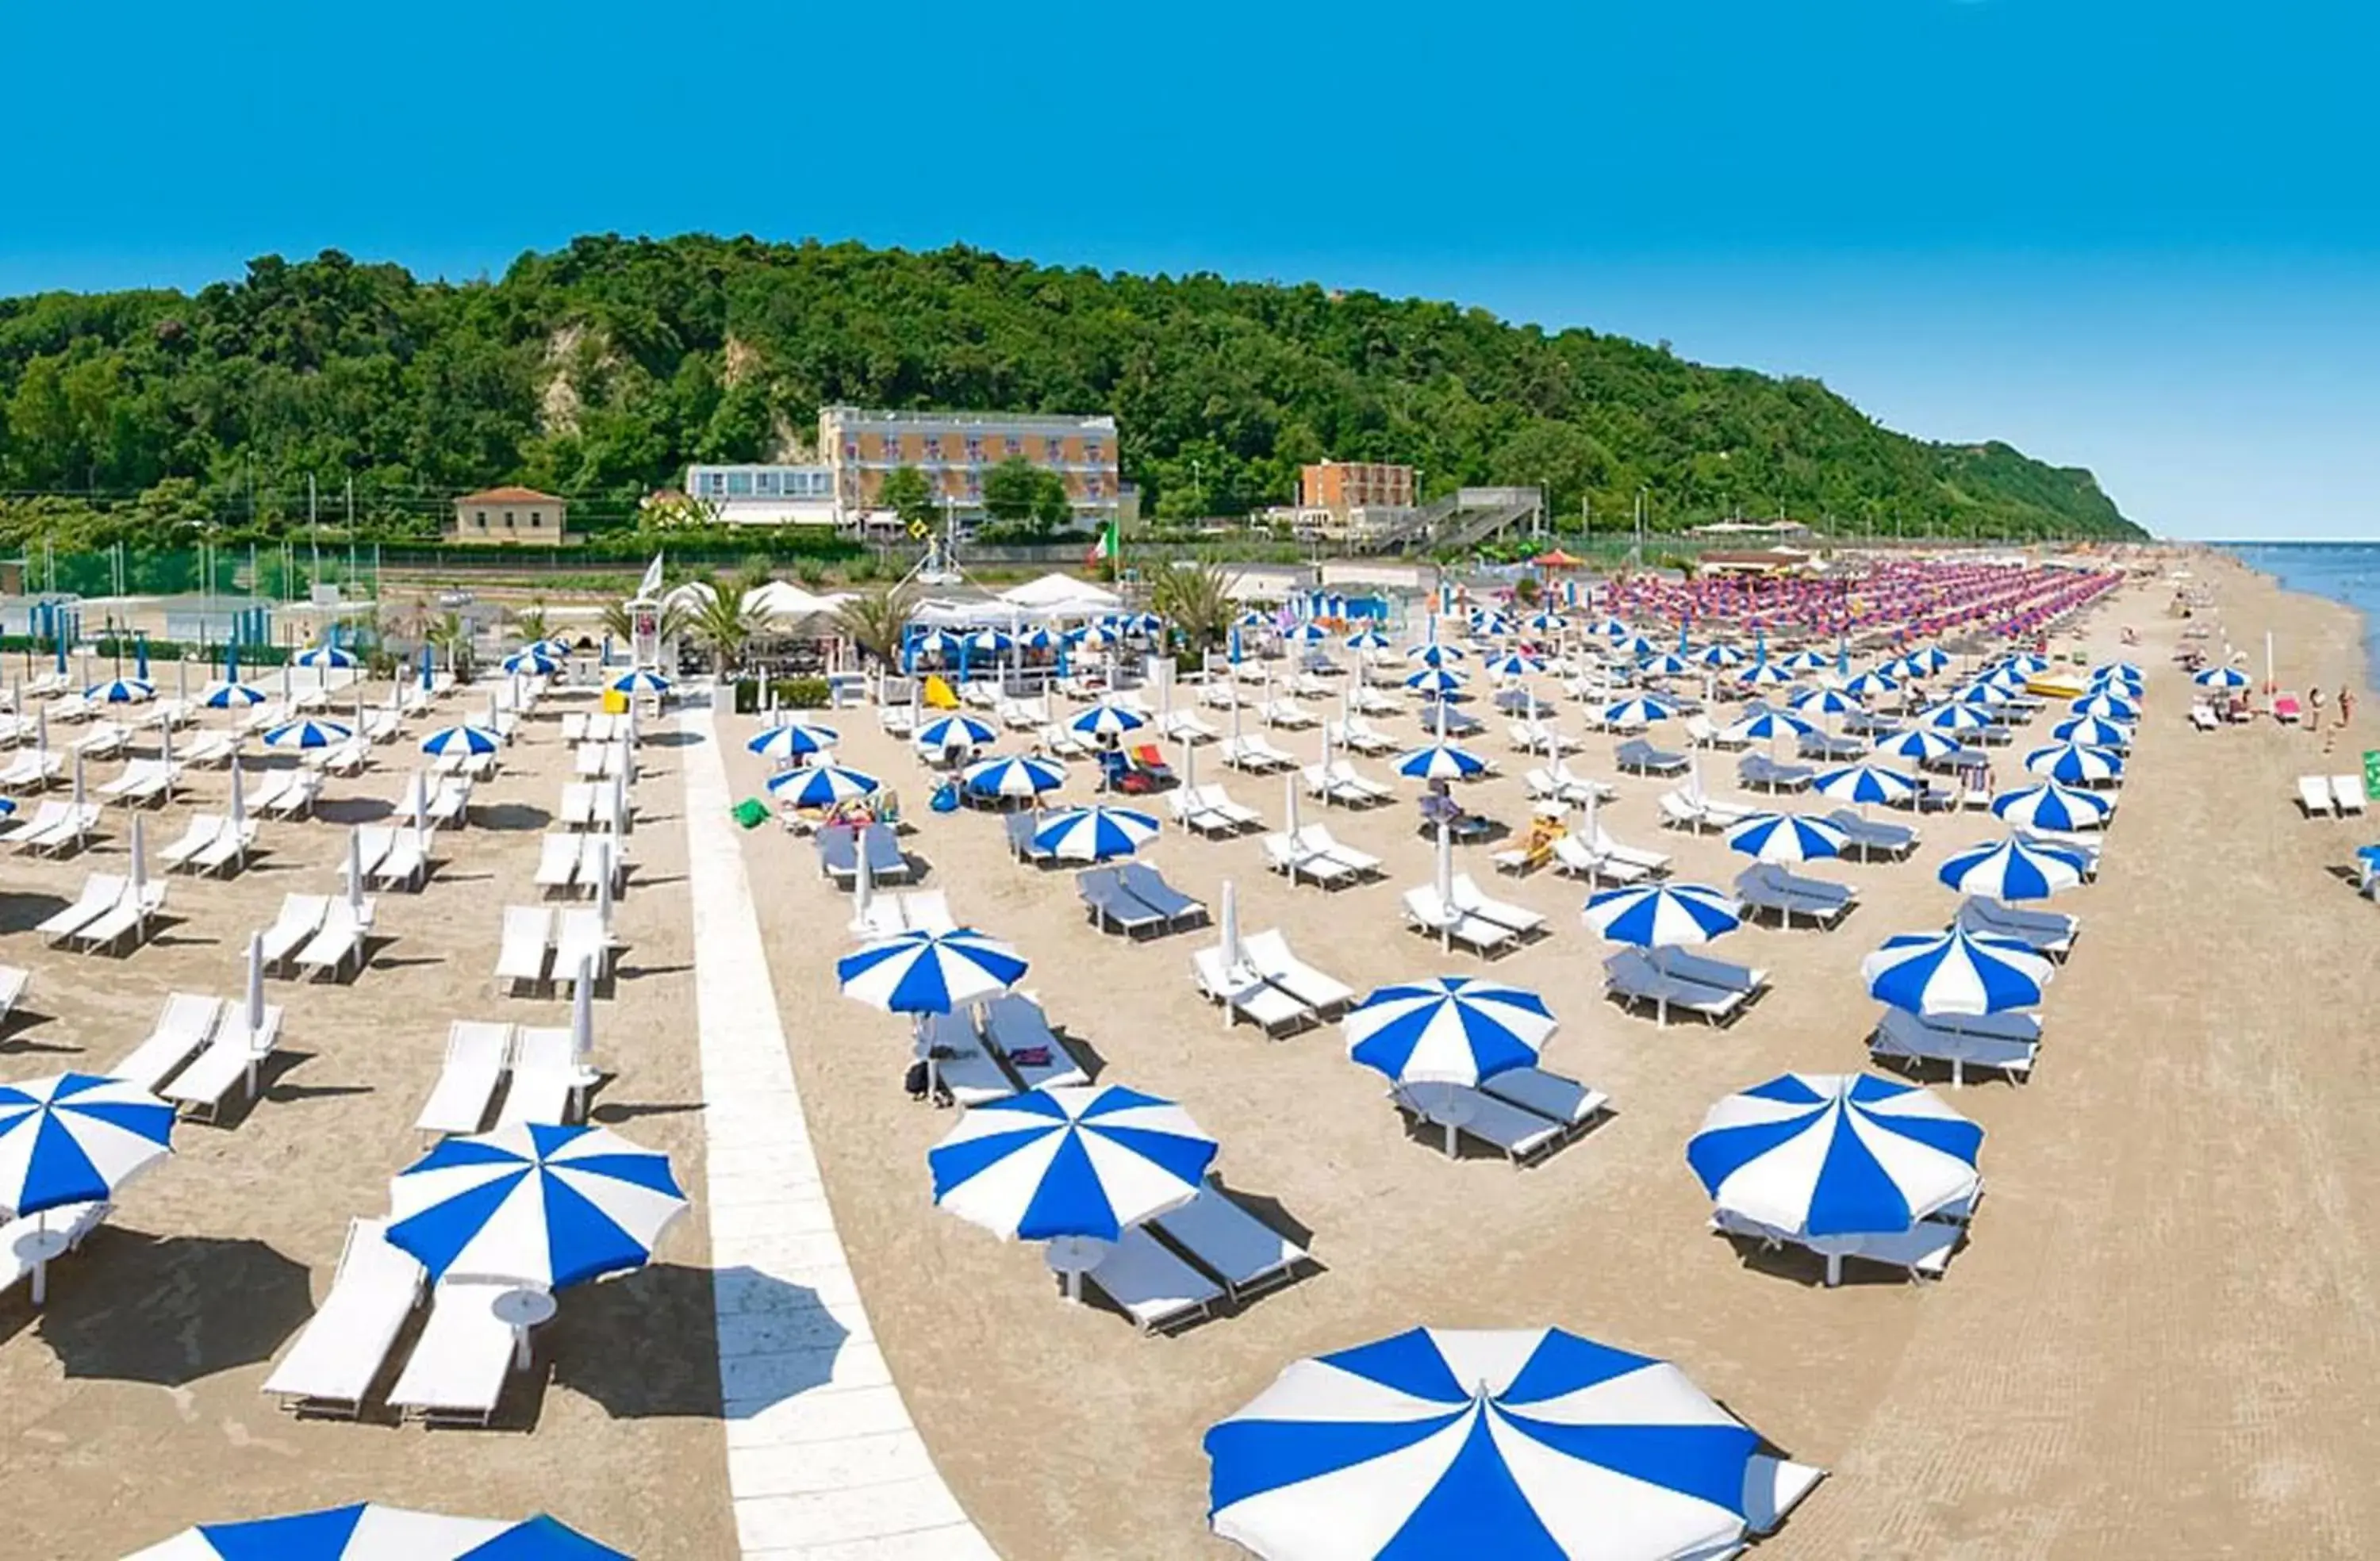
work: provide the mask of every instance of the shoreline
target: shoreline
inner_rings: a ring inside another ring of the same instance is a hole
[[[2350,615],[2355,625],[2354,642],[2361,647],[2362,688],[2367,692],[2380,692],[2380,626],[2375,626],[2374,608],[2285,581],[2279,574],[2241,556],[2236,548],[2277,545],[2266,543],[2207,542],[2192,545],[2218,557],[2271,585],[2277,590],[2338,608]],[[2365,542],[2311,542],[2277,545],[2314,548],[2370,547],[2374,551],[2375,563],[2380,563],[2380,541]]]

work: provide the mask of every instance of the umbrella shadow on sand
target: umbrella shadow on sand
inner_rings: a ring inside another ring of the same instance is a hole
[[[269,1361],[313,1309],[309,1269],[261,1240],[164,1235],[103,1227],[74,1254],[51,1266],[50,1294],[37,1324],[42,1339],[57,1354],[67,1376],[180,1386],[223,1371]]]
[[[816,1290],[741,1267],[717,1270],[658,1263],[625,1277],[565,1294],[552,1341],[553,1384],[585,1395],[618,1419],[666,1417],[745,1418],[828,1382],[849,1333],[820,1303]],[[730,1356],[722,1362],[719,1336],[725,1331]]]

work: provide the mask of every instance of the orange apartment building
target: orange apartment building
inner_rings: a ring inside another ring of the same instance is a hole
[[[1116,423],[1111,416],[873,410],[830,405],[820,412],[818,451],[832,474],[835,503],[848,521],[876,513],[884,478],[901,466],[916,467],[933,483],[943,504],[961,516],[982,514],[982,480],[999,465],[1020,458],[1057,474],[1064,483],[1079,526],[1092,529],[1117,516],[1123,497]]]
[[[1347,526],[1351,511],[1375,508],[1407,510],[1416,503],[1416,467],[1385,463],[1327,461],[1301,467],[1299,489],[1299,509],[1329,511],[1339,525]]]

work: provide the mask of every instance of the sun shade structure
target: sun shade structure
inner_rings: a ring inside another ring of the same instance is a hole
[[[1743,669],[1735,674],[1736,681],[1747,686],[1757,687],[1784,685],[1793,681],[1792,674],[1781,666],[1771,662],[1760,661]]]
[[[316,644],[298,652],[293,660],[298,666],[316,669],[352,669],[359,664],[357,656],[345,648],[332,644]]]
[[[1957,741],[1937,732],[1918,728],[1885,735],[1875,742],[1874,750],[1881,756],[1925,762],[1960,752],[1961,746]]]
[[[1793,814],[1756,814],[1728,829],[1725,839],[1730,848],[1764,863],[1789,864],[1839,857],[1848,840],[1842,830],[1828,823]]]
[[[267,702],[269,696],[261,690],[250,684],[234,682],[220,684],[209,690],[202,697],[200,703],[206,708],[223,709],[252,708]]]
[[[919,728],[913,739],[914,747],[930,754],[953,747],[978,748],[995,741],[999,732],[988,723],[972,716],[955,714],[935,718]]]
[[[1899,691],[1900,684],[1895,677],[1881,670],[1872,670],[1853,676],[1844,684],[1843,693],[1863,700]]]
[[[1857,1250],[1859,1237],[1901,1234],[1929,1214],[1973,1197],[1980,1182],[1975,1165],[1984,1136],[1980,1129],[1921,1086],[1864,1075],[1788,1073],[1718,1102],[1686,1148],[1688,1163],[1721,1214],[1812,1247],[1828,1257],[1828,1283],[1839,1282],[1840,1257]]]
[[[562,663],[540,646],[533,646],[523,647],[506,656],[500,664],[506,673],[549,676],[559,671]]]
[[[1486,773],[1488,766],[1485,760],[1461,747],[1439,744],[1411,751],[1400,756],[1395,763],[1396,773],[1404,778],[1427,780],[1475,779]]]
[[[419,1260],[433,1281],[450,1277],[553,1289],[644,1265],[668,1227],[689,1206],[663,1155],[642,1149],[604,1128],[520,1125],[443,1142],[393,1180],[387,1241]]]
[[[1954,929],[1947,932],[1896,935],[1863,962],[1862,972],[1871,996],[1894,1007],[1924,1016],[1978,1016],[2038,1007],[2055,967],[2020,940]]]
[[[1071,1085],[1042,1088],[969,1108],[928,1157],[937,1204],[1006,1239],[1116,1240],[1126,1228],[1185,1204],[1196,1197],[1219,1147],[1178,1105],[1120,1085]]]
[[[321,1510],[242,1521],[202,1524],[128,1557],[126,1561],[630,1561],[625,1554],[598,1543],[544,1515],[518,1522],[451,1517],[366,1502]]]
[[[463,724],[440,729],[426,735],[419,744],[420,752],[435,756],[452,755],[473,756],[493,755],[504,745],[501,734],[483,727]]]
[[[1074,717],[1067,723],[1069,730],[1076,734],[1094,736],[1118,736],[1139,730],[1148,725],[1148,719],[1135,711],[1102,703]]]
[[[1644,726],[1670,719],[1675,713],[1674,707],[1664,701],[1647,696],[1639,696],[1615,702],[1603,709],[1602,718],[1607,725],[1617,727]]]
[[[961,775],[965,789],[979,795],[1005,797],[1030,797],[1063,785],[1066,770],[1056,761],[1034,756],[1007,756],[990,758],[969,767]]]
[[[2111,748],[2095,747],[2070,742],[2046,745],[2028,751],[2023,758],[2025,771],[2070,786],[2095,784],[2119,779],[2125,768],[2124,756]]]
[[[2022,789],[2004,792],[1993,799],[1992,813],[2016,828],[2067,831],[2096,829],[2105,823],[2114,805],[2103,794],[2073,789],[2054,780]]]
[[[1148,813],[1095,805],[1061,811],[1047,817],[1031,836],[1034,850],[1066,861],[1097,862],[1131,854],[1140,846],[1155,839],[1160,831],[1159,820]]]
[[[1458,644],[1432,640],[1408,647],[1406,659],[1427,668],[1442,668],[1467,658],[1468,652]]]
[[[313,750],[332,747],[347,742],[353,735],[353,729],[346,724],[334,721],[301,719],[270,728],[263,734],[262,741],[266,746],[280,749]]]
[[[2012,839],[1982,845],[1956,853],[1943,863],[1937,871],[1939,881],[1960,893],[2010,902],[2044,899],[2082,883],[2084,862],[2077,855]]]
[[[2126,722],[2137,722],[2141,708],[2134,700],[2121,696],[2111,691],[2103,690],[2072,702],[2069,708],[2072,714]]]
[[[757,733],[747,741],[747,749],[754,754],[774,760],[803,760],[826,753],[840,742],[840,733],[832,728],[795,721],[771,727]]]
[[[912,931],[868,946],[837,962],[837,980],[846,996],[888,1012],[951,1012],[964,1004],[1001,994],[1023,977],[1028,963],[1007,946],[969,927],[945,932]]]
[[[1558,1023],[1539,995],[1493,980],[1462,976],[1441,976],[1381,987],[1366,998],[1342,1021],[1351,1059],[1383,1073],[1392,1083],[1475,1085],[1500,1071],[1533,1064]]]
[[[128,1082],[97,1075],[71,1072],[0,1086],[0,1213],[15,1218],[76,1204],[107,1200],[127,1182],[168,1154],[175,1115],[171,1107]]]
[[[1682,947],[1702,944],[1741,926],[1741,909],[1737,902],[1716,889],[1695,884],[1663,884],[1610,889],[1590,896],[1583,914],[1586,924],[1609,939],[1642,948]]]
[[[877,779],[863,772],[833,765],[815,765],[771,776],[763,784],[781,802],[803,809],[827,808],[876,792],[880,784]]]
[[[1914,777],[1891,769],[1864,763],[1822,772],[1815,780],[1812,791],[1826,799],[1861,805],[1895,805],[1905,804],[1916,796],[1921,787]]]
[[[1404,679],[1405,686],[1426,695],[1448,695],[1463,689],[1467,681],[1463,674],[1446,667],[1427,667]]]
[[[613,679],[607,685],[611,691],[626,695],[660,695],[668,693],[672,685],[669,679],[650,670],[638,668],[625,672]]]
[[[1213,1531],[1269,1561],[1386,1561],[1404,1557],[1492,1557],[1499,1561],[1661,1561],[1729,1555],[1750,1535],[1766,1530],[1820,1476],[1763,1452],[1763,1439],[1702,1392],[1676,1366],[1550,1328],[1491,1331],[1415,1328],[1396,1336],[1293,1363],[1260,1396],[1205,1434]]]
[[[121,704],[144,702],[154,697],[155,690],[152,683],[138,676],[130,678],[115,678],[93,684],[84,691],[85,699],[93,703]]]
[[[2239,668],[2226,665],[2205,668],[2193,675],[2192,682],[2198,686],[2216,690],[2232,691],[2248,687],[2252,680],[2248,673]]]
[[[2083,745],[2121,749],[2128,748],[2133,741],[2134,729],[2128,725],[2094,717],[2075,717],[2055,725],[2051,734],[2061,742]]]

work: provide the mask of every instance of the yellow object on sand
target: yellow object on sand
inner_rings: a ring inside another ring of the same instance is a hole
[[[923,703],[929,708],[945,710],[958,708],[960,701],[948,683],[939,674],[929,674],[926,680],[922,696]]]
[[[628,707],[628,695],[622,691],[614,689],[605,689],[601,695],[601,709],[604,714],[617,716],[626,713]]]
[[[2082,683],[2069,678],[2036,675],[2027,681],[2026,691],[2034,697],[2051,700],[2070,700],[2082,697],[2086,690]]]

